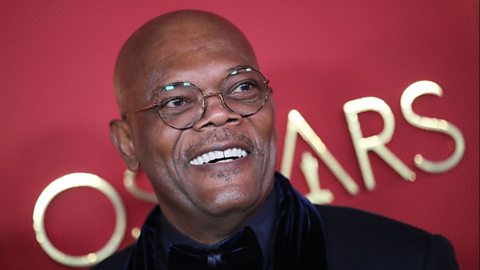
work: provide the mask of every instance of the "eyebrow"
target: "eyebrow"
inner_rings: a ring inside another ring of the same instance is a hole
[[[169,82],[165,84],[160,84],[157,82],[161,81],[161,77],[166,73],[164,72],[160,72],[157,70],[152,70],[148,76],[147,81],[146,89],[147,97],[150,100],[154,98],[155,98],[159,91],[169,85],[175,83],[180,81],[175,81]],[[226,69],[227,75],[228,77],[233,72],[240,69],[253,68],[251,65],[240,64]],[[150,95],[147,93],[151,92]]]
[[[235,71],[239,69],[252,68],[253,68],[252,66],[248,65],[236,65],[236,66],[229,68],[225,71],[229,72],[227,73],[230,74]]]

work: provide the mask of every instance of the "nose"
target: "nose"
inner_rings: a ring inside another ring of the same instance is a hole
[[[213,93],[211,94],[204,95],[205,108],[202,116],[195,124],[192,128],[195,130],[199,131],[205,128],[212,127],[219,127],[225,125],[237,125],[241,121],[242,117],[241,115],[232,111],[226,106],[220,93]]]

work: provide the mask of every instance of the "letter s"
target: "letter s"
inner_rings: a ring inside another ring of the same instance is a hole
[[[425,94],[431,94],[439,96],[442,96],[442,88],[434,82],[424,80],[426,81],[417,81],[406,88],[401,98],[401,108],[404,118],[412,125],[421,129],[429,130],[447,134],[455,141],[455,149],[452,155],[448,158],[444,160],[435,162],[424,158],[421,154],[415,155],[414,160],[416,166],[423,171],[431,173],[441,173],[449,170],[456,166],[463,156],[465,149],[465,140],[460,130],[454,125],[445,120],[420,116],[413,112],[412,105],[414,100],[418,97]]]

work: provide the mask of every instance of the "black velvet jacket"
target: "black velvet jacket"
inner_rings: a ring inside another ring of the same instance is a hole
[[[293,269],[326,269],[330,270],[351,269],[403,269],[408,270],[425,269],[458,269],[454,252],[448,240],[438,235],[434,235],[402,223],[383,217],[362,211],[349,208],[313,205],[294,189],[286,178],[276,173],[276,188],[278,204],[278,209],[272,261],[274,270]],[[163,269],[158,262],[159,258],[158,227],[156,215],[161,215],[158,207],[148,217],[142,230],[142,234],[136,243],[113,255],[92,269],[99,270],[105,269],[117,270]]]

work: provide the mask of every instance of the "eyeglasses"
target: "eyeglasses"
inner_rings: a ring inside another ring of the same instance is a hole
[[[265,104],[271,91],[268,85],[268,81],[262,73],[250,67],[241,67],[230,72],[222,82],[219,93],[204,94],[202,90],[190,82],[174,82],[161,87],[155,103],[148,106],[132,112],[122,114],[122,118],[126,119],[129,114],[155,109],[162,120],[169,126],[176,129],[182,130],[190,128],[195,125],[197,121],[201,119],[206,110],[208,98],[217,96],[220,101],[225,108],[232,112],[237,113],[244,117],[252,115],[259,111]]]

